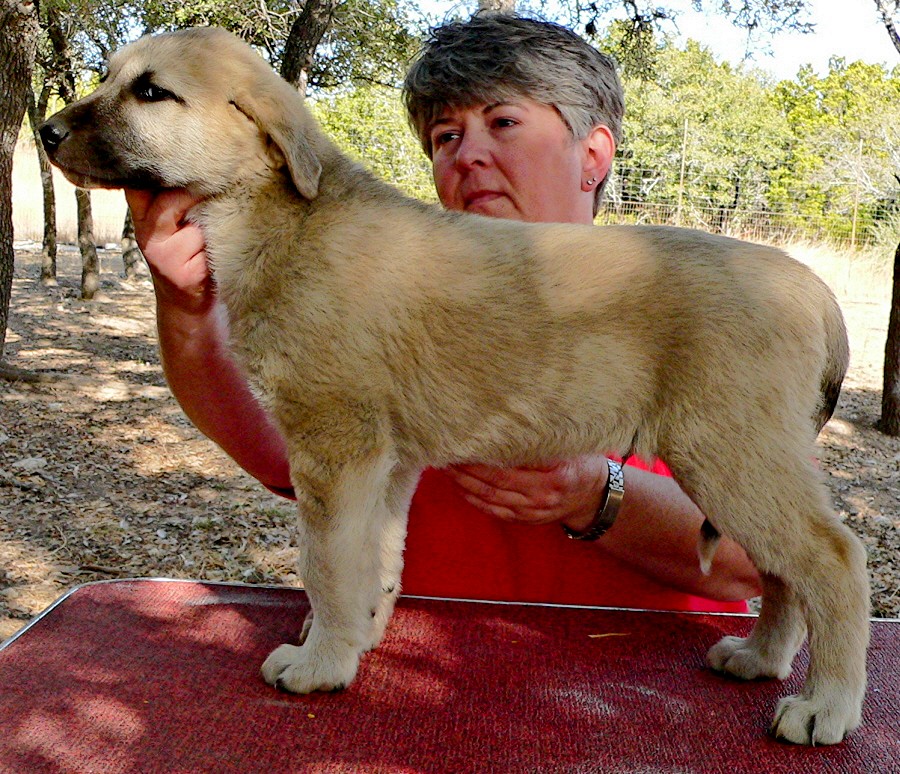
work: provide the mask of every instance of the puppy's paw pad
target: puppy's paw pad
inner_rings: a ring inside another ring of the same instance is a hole
[[[777,739],[798,744],[813,745],[825,745],[841,743],[848,733],[858,726],[860,721],[860,710],[845,697],[830,705],[814,699],[807,699],[800,696],[788,696],[780,701],[770,731]]]
[[[758,647],[748,638],[726,636],[710,649],[707,655],[707,661],[712,669],[746,680],[776,677],[783,680],[790,675],[791,669],[790,663],[782,664],[773,659],[763,657]]]

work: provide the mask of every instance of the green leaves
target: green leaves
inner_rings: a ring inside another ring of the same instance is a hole
[[[900,169],[900,67],[889,72],[885,67],[835,58],[830,63],[829,72],[821,78],[808,68],[802,68],[795,81],[778,83],[774,91],[774,98],[789,125],[791,133],[788,162],[793,174],[784,184],[783,198],[805,216],[824,219],[830,232],[838,238],[852,237],[854,230],[861,238],[876,237],[882,227],[879,221],[895,217]]]
[[[881,66],[833,59],[828,74],[822,77],[804,67],[794,80],[775,83],[762,73],[716,61],[710,51],[693,41],[679,47],[666,40],[653,44],[651,73],[642,68],[623,67],[626,96],[625,135],[608,194],[617,217],[660,220],[770,239],[783,234],[857,242],[876,240],[896,214],[900,169],[900,69],[890,72]],[[614,26],[605,45],[616,47],[618,31]]]
[[[310,101],[310,106],[328,134],[347,152],[379,176],[393,183],[410,195],[430,201],[436,201],[429,162],[409,127],[398,89],[376,85],[359,87],[354,90],[319,94]]]
[[[640,217],[639,207],[655,207],[652,218],[713,229],[740,227],[735,218],[746,220],[769,205],[766,195],[775,173],[784,164],[789,137],[789,126],[771,97],[771,89],[762,75],[717,62],[709,50],[692,41],[682,47],[666,42],[656,47],[652,77],[625,71],[624,82],[626,93],[625,137],[614,169],[616,176],[609,195],[617,206],[627,205]]]
[[[415,20],[418,12],[413,0],[342,0],[337,6],[331,27],[322,38],[308,74],[308,87],[313,90],[369,83],[395,84],[401,79],[409,60],[417,48],[419,40]],[[196,0],[186,3],[181,0],[145,0],[138,4],[137,16],[145,29],[156,31],[202,25],[222,26],[232,31],[263,51],[274,67],[280,71],[284,48],[292,23],[303,5],[291,0]]]

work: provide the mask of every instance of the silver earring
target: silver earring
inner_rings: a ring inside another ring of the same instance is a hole
[[[597,181],[596,177],[593,177],[586,181],[586,185],[591,186],[593,186]]]

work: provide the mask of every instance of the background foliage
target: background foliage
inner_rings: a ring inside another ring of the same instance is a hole
[[[774,82],[766,73],[718,62],[709,50],[694,41],[679,47],[664,37],[654,44],[651,67],[644,58],[638,68],[621,67],[626,95],[625,138],[619,150],[604,216],[605,220],[668,222],[767,238],[801,237],[856,244],[881,242],[894,248],[900,235],[897,213],[900,161],[900,69],[833,59],[828,73],[820,77],[807,67],[791,81]],[[434,199],[428,166],[406,125],[396,88],[361,84],[317,92],[315,110],[331,135],[347,150],[379,174],[421,198]],[[620,46],[615,27],[597,43],[612,51]]]
[[[762,72],[718,62],[709,50],[694,41],[680,47],[659,32],[674,11],[640,2],[621,3],[617,1],[533,0],[517,3],[520,11],[540,14],[569,25],[618,58],[626,91],[625,139],[619,151],[603,217],[607,221],[667,222],[762,238],[802,237],[854,244],[896,244],[900,230],[897,208],[900,165],[900,70],[835,59],[824,77],[804,68],[792,80],[776,82]],[[399,102],[398,84],[427,27],[451,16],[469,16],[473,2],[434,2],[426,5],[410,0],[346,0],[338,3],[333,23],[317,50],[307,81],[312,106],[328,131],[347,151],[418,198],[434,199],[429,167],[408,129]],[[279,69],[286,37],[302,3],[283,0],[43,0],[41,13],[58,27],[66,41],[77,91],[89,88],[111,50],[144,33],[200,24],[225,25],[252,43]],[[773,27],[805,28],[808,24],[803,1],[747,0],[739,4],[696,0],[707,11],[724,10],[758,36]],[[35,90],[64,78],[52,47],[45,39],[36,72]]]

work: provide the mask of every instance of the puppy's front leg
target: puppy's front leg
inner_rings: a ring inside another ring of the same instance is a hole
[[[386,492],[386,501],[380,504],[383,508],[381,514],[382,526],[377,533],[379,540],[381,582],[371,607],[372,623],[371,639],[368,649],[374,649],[380,642],[401,591],[400,583],[403,565],[403,556],[410,503],[419,479],[421,472],[418,468],[397,469]]]
[[[372,646],[373,634],[372,600],[381,588],[380,532],[384,527],[381,508],[392,464],[388,454],[379,454],[345,465],[322,494],[311,496],[308,487],[297,487],[300,511],[301,573],[314,613],[302,646],[286,644],[274,650],[262,665],[263,678],[270,684],[294,693],[341,689],[355,678],[360,654]]]

